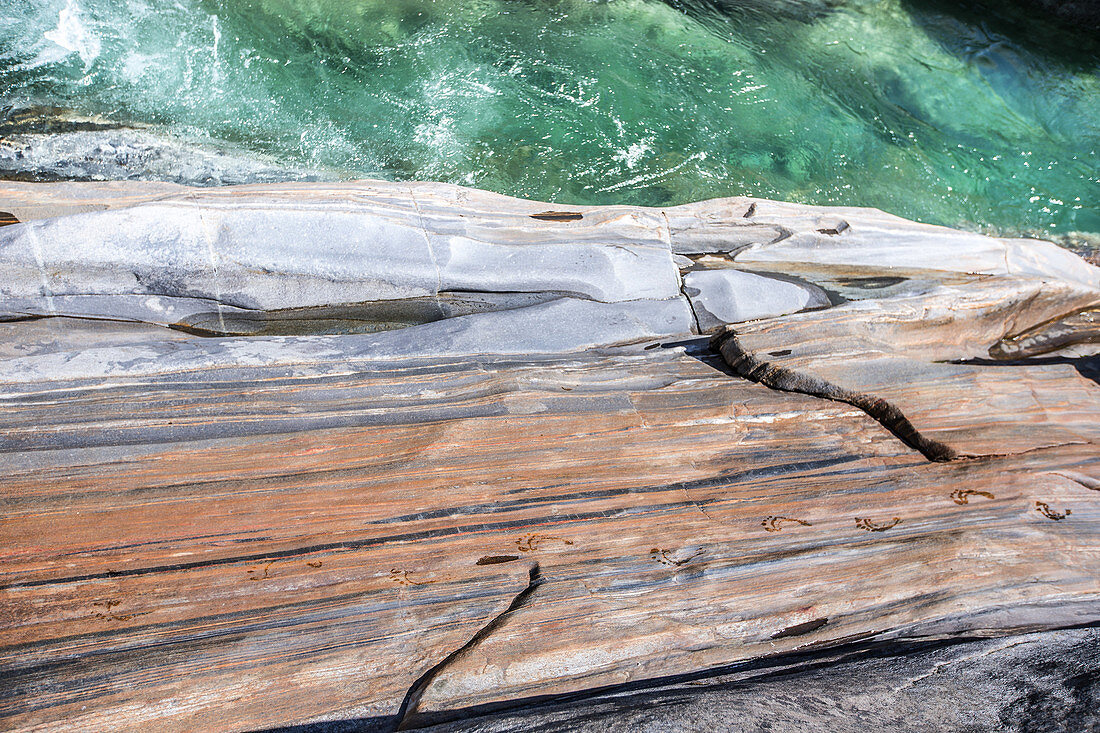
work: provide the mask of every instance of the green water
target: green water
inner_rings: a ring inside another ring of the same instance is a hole
[[[1007,24],[977,22],[945,7],[898,0],[848,0],[818,14],[791,0],[713,5],[635,0],[5,0],[0,20],[0,104],[52,104],[130,124],[151,124],[160,134],[232,146],[337,177],[368,176],[449,181],[552,202],[667,204],[725,195],[745,194],[810,203],[866,205],[924,221],[1001,232],[1100,232],[1100,56],[1073,38],[1021,41]]]

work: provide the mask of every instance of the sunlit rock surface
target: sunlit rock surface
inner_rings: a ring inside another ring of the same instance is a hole
[[[708,332],[725,324],[753,320],[792,313],[807,309],[826,307],[831,304],[827,294],[817,286],[731,269],[691,270],[684,277],[684,290],[692,304],[700,331]]]
[[[916,223],[868,209],[808,207],[745,197],[666,207],[568,207],[447,185],[367,181],[199,189],[137,183],[0,183],[0,334],[0,498],[7,512],[0,528],[0,726],[12,730],[394,730],[435,725],[621,727],[646,716],[661,729],[709,727],[723,713],[744,722],[797,720],[843,731],[875,721],[991,730],[995,720],[1050,721],[1053,726],[1094,726],[1094,628],[1100,621],[1100,269],[1049,243],[999,239]]]

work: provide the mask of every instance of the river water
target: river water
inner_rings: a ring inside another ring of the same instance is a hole
[[[875,206],[913,219],[999,233],[1058,236],[1100,232],[1100,55],[1088,36],[960,10],[948,3],[887,0],[362,0],[0,0],[0,107],[50,106],[140,129],[143,139],[169,140],[263,162],[262,177],[436,179],[560,203],[661,205],[724,195],[751,195],[809,203]],[[115,149],[87,131],[64,146],[46,147],[31,122],[0,141],[31,175],[67,162],[66,175],[81,177],[80,161]],[[195,179],[153,156],[123,170],[89,169],[85,177],[136,176],[218,183],[218,157]]]

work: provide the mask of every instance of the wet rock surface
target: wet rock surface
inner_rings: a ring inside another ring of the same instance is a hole
[[[37,181],[153,180],[195,186],[206,186],[298,180],[321,180],[334,177],[320,172],[289,168],[249,151],[234,151],[224,144],[190,142],[169,136],[146,125],[127,125],[99,116],[82,114],[70,109],[39,105],[12,103],[0,110],[0,179]]]

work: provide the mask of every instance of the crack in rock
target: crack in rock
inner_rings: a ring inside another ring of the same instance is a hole
[[[418,678],[407,691],[398,712],[398,731],[419,727],[415,721],[418,711],[420,701],[429,687],[445,669],[466,656],[494,631],[502,626],[512,614],[529,603],[542,582],[540,565],[536,562],[529,570],[529,578],[527,586],[516,595],[508,607],[476,632],[464,645],[448,655]]]
[[[902,442],[918,451],[931,461],[941,462],[953,460],[959,457],[956,451],[948,445],[923,435],[897,407],[884,399],[841,387],[826,380],[772,364],[743,349],[734,333],[719,333],[712,342],[712,347],[719,351],[733,369],[743,377],[777,390],[804,394],[847,403],[859,408],[873,418]]]

